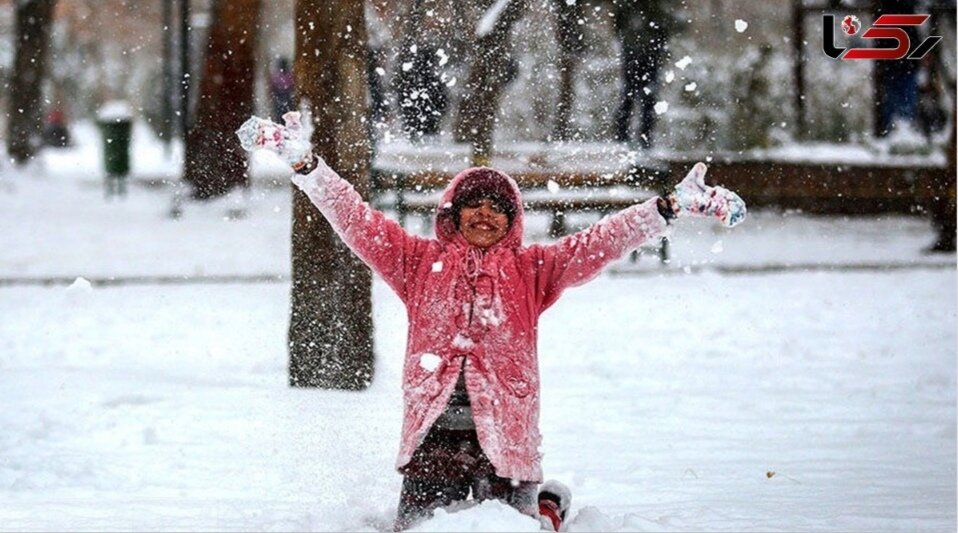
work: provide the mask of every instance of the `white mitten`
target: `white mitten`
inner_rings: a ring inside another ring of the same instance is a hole
[[[252,151],[256,149],[265,149],[275,153],[296,171],[312,161],[312,147],[308,139],[304,138],[304,134],[300,118],[300,113],[293,111],[283,115],[285,126],[254,116],[247,120],[236,132],[242,146],[247,151]]]
[[[744,220],[747,212],[745,203],[736,193],[719,186],[712,187],[705,184],[704,179],[707,168],[704,163],[699,162],[695,164],[691,171],[675,188],[671,193],[666,196],[666,200],[675,216],[712,216],[718,218],[727,227],[735,226]]]

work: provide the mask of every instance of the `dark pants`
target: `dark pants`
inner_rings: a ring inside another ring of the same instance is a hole
[[[495,475],[494,468],[480,447],[475,431],[445,430],[434,426],[416,451],[409,464],[401,469],[404,477],[396,521],[394,529],[398,531],[405,529],[419,519],[430,516],[435,508],[465,501],[471,491],[474,501],[497,499],[528,515],[537,517],[537,482],[515,481]]]
[[[647,148],[651,146],[651,138],[656,120],[654,109],[656,101],[658,82],[658,75],[664,54],[658,49],[631,49],[625,48],[623,55],[622,71],[623,83],[619,106],[616,113],[616,140],[623,142],[630,140],[629,130],[634,106],[638,100],[641,121],[638,138],[641,146]]]
[[[879,61],[880,65],[875,67],[881,70],[882,94],[879,121],[879,136],[885,136],[893,129],[896,119],[901,119],[915,127],[918,113],[918,106],[919,96],[917,80],[917,71],[903,59],[897,62],[889,61]],[[885,64],[904,62],[904,66]]]

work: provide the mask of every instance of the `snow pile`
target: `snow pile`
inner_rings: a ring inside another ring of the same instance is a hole
[[[493,532],[542,532],[542,527],[539,520],[519,513],[509,506],[497,501],[488,501],[478,505],[466,505],[464,509],[437,510],[433,518],[420,523],[408,530],[416,532],[472,532],[476,531]]]
[[[82,277],[77,277],[73,283],[66,289],[67,293],[76,294],[88,293],[92,291],[92,286],[89,280]]]
[[[129,120],[133,117],[132,109],[127,101],[113,100],[105,103],[98,112],[98,119],[103,122],[115,122]]]
[[[68,306],[81,307],[90,299],[93,292],[93,288],[91,282],[82,277],[77,277],[74,282],[63,290],[63,303]]]

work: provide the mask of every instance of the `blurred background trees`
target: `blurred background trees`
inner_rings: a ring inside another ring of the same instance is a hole
[[[621,60],[624,49],[615,17],[627,6],[656,3],[643,0],[531,1],[506,34],[486,41],[506,51],[497,55],[477,53],[477,27],[493,0],[454,3],[449,0],[368,0],[365,17],[370,21],[370,56],[375,55],[376,92],[382,90],[387,122],[373,131],[381,136],[401,119],[408,132],[410,120],[420,120],[432,129],[462,138],[471,133],[456,124],[478,114],[471,112],[469,76],[487,76],[494,70],[471,67],[500,56],[506,65],[499,109],[493,113],[496,141],[540,141],[555,138],[590,141],[615,139],[614,119],[622,87]],[[873,81],[875,62],[834,62],[821,53],[821,16],[824,8],[867,16],[877,1],[800,3],[812,7],[802,15],[804,97],[800,101],[794,73],[797,35],[793,1],[743,2],[712,0],[708,2],[663,2],[675,26],[667,41],[655,98],[669,103],[668,112],[658,118],[655,135],[666,150],[690,146],[723,151],[782,145],[794,141],[865,142],[874,137],[877,104]],[[92,116],[103,101],[123,97],[158,130],[163,112],[162,83],[163,0],[59,0],[50,23],[50,67],[41,88],[44,100],[30,102],[42,118],[56,105],[72,120]],[[269,71],[279,57],[293,57],[293,0],[262,3],[253,87],[256,112],[267,116]],[[191,0],[191,75],[200,79],[214,2],[210,0]],[[15,13],[13,0],[0,0],[0,79],[9,87],[14,69]],[[954,2],[944,0],[917,4],[942,15],[933,31],[945,37],[938,50],[954,69]],[[921,74],[923,107],[929,109],[944,99]],[[9,120],[13,91],[4,91],[4,122]],[[931,110],[928,123],[940,127],[941,113]],[[753,128],[742,129],[741,119],[750,116]],[[48,1],[19,3],[25,6],[54,5]],[[683,69],[675,65],[686,55],[692,59]],[[796,116],[797,101],[803,104],[803,120]],[[737,32],[736,20],[744,22],[748,28]],[[435,92],[422,92],[423,79]],[[191,109],[196,113],[196,82]],[[632,130],[638,130],[638,118],[632,118]]]

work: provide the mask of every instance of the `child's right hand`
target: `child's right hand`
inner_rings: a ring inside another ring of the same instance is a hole
[[[286,126],[254,116],[247,120],[236,132],[242,146],[247,151],[252,151],[258,149],[265,149],[275,153],[296,171],[312,161],[313,157],[311,144],[304,135],[299,112],[288,112],[283,117]]]

